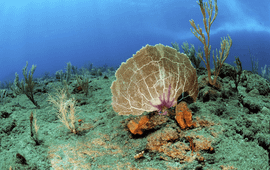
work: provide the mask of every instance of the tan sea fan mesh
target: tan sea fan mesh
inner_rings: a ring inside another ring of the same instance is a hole
[[[198,86],[196,70],[192,65],[190,60],[185,54],[177,52],[176,50],[168,46],[160,44],[153,46],[147,45],[126,61],[126,63],[122,63],[120,67],[115,73],[116,79],[111,86],[111,91],[113,95],[112,100],[112,104],[114,111],[119,113],[119,115],[140,115],[145,111],[149,112],[157,110],[156,108],[150,105],[150,100],[154,106],[160,103],[159,97],[165,93],[167,98],[168,88],[171,83],[171,90],[170,101],[174,98],[177,99],[183,92],[187,92],[192,97],[195,103],[198,92]]]

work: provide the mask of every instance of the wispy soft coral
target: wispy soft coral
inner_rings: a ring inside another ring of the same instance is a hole
[[[55,97],[49,95],[49,99],[48,101],[53,104],[54,108],[55,106],[56,113],[59,119],[71,132],[76,134],[78,131],[77,132],[77,128],[75,125],[76,120],[77,122],[76,109],[76,102],[74,98],[68,99],[67,95],[64,89],[60,90],[59,89]]]

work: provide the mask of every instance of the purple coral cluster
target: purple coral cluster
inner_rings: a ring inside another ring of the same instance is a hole
[[[171,92],[170,94],[171,85],[169,85],[167,97],[167,101],[165,98],[165,93],[163,93],[163,100],[161,96],[159,98],[161,102],[161,104],[157,105],[153,105],[150,100],[150,104],[154,107],[158,109],[159,113],[160,114],[165,115],[167,114],[167,110],[162,114],[163,109],[167,109],[171,107],[175,104],[176,101],[175,100],[174,102],[175,98],[174,99],[170,101],[170,96]]]

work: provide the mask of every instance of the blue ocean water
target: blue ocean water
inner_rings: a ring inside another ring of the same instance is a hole
[[[45,72],[55,73],[57,70],[64,69],[67,62],[71,62],[75,66],[79,67],[83,66],[85,62],[91,62],[95,66],[102,66],[106,64],[110,66],[118,66],[129,58],[147,44],[154,45],[159,43],[171,46],[171,42],[176,42],[180,45],[184,42],[194,44],[196,48],[204,46],[190,31],[191,26],[189,22],[192,19],[203,28],[203,18],[199,6],[195,0],[79,0],[9,0],[0,2],[0,81],[14,81],[16,71],[22,79],[22,69],[28,60],[29,64],[29,70],[32,64],[38,65],[34,76],[42,75]],[[270,65],[270,4],[269,0],[260,0],[260,2],[248,0],[218,0],[218,15],[211,28],[211,34],[210,43],[212,46],[212,50],[220,49],[220,45],[221,37],[225,37],[229,34],[233,41],[232,47],[226,62],[232,65],[236,55],[239,57],[242,63],[243,69],[251,70],[251,62],[250,55],[254,56],[259,63],[259,74],[263,65]]]

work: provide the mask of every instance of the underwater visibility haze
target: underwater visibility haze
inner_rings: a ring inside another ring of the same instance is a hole
[[[237,169],[241,170],[252,169],[269,169],[270,131],[270,0],[253,1],[249,0],[89,0],[9,0],[0,2],[0,169],[144,169]]]

